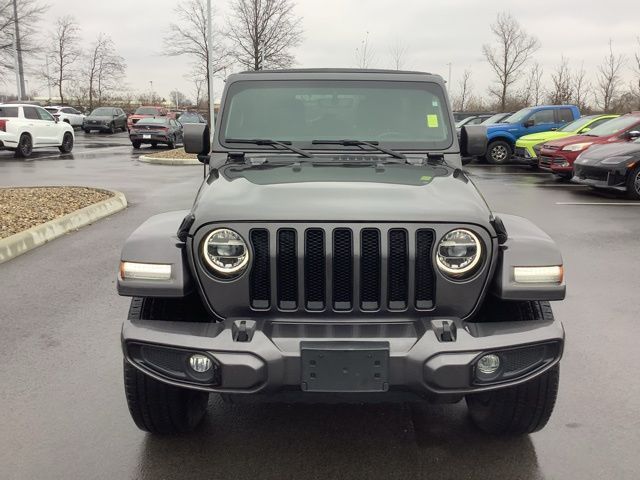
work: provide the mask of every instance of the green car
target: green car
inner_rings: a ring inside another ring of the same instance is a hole
[[[584,116],[569,123],[557,130],[536,133],[522,136],[517,140],[514,154],[514,158],[518,160],[530,163],[537,163],[537,154],[533,146],[550,141],[574,135],[583,134],[609,120],[619,116],[610,114],[608,115],[596,115]]]

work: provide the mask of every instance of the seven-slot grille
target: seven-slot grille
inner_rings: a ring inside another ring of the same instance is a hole
[[[409,308],[428,310],[434,307],[435,283],[432,261],[432,251],[434,243],[434,230],[420,229],[411,233],[402,228],[350,228],[290,227],[271,232],[260,228],[251,230],[250,239],[253,255],[249,281],[251,307],[256,310],[309,311],[403,311]]]

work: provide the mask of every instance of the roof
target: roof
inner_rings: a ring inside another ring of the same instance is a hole
[[[369,69],[347,68],[304,68],[300,69],[257,70],[250,70],[239,72],[245,74],[274,73],[284,73],[282,74],[291,73],[373,73],[396,74],[414,74],[433,75],[429,72],[401,70],[379,69]]]

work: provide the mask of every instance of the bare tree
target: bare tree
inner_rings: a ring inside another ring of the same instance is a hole
[[[464,111],[468,103],[472,96],[472,84],[471,79],[472,73],[470,69],[465,69],[462,77],[458,83],[458,92],[455,98],[454,104],[454,108],[459,111]]]
[[[483,53],[485,57],[496,76],[497,87],[490,89],[490,93],[499,99],[501,111],[505,110],[509,88],[518,80],[518,74],[530,58],[539,49],[539,43],[536,38],[526,33],[514,17],[507,13],[499,13],[496,22],[490,26],[495,36],[497,45],[493,46],[487,44],[483,45]]]
[[[58,88],[60,103],[64,105],[64,83],[74,78],[72,72],[74,65],[81,55],[81,51],[79,47],[79,35],[80,29],[72,16],[66,16],[57,19],[55,31],[51,34],[51,47],[47,55],[51,58],[51,70],[43,72],[43,77],[54,87]]]
[[[100,33],[86,56],[84,72],[87,84],[87,92],[89,108],[93,109],[95,105],[100,106],[109,92],[115,89],[120,85],[125,73],[126,68],[126,64],[123,58],[116,53],[115,45],[110,36]]]
[[[165,54],[172,56],[180,56],[185,55],[193,59],[193,69],[207,85],[207,99],[209,90],[209,67],[214,75],[223,70],[228,64],[228,55],[222,44],[216,40],[218,36],[214,35],[214,45],[209,45],[207,32],[208,24],[206,0],[189,0],[178,3],[174,11],[177,22],[170,24],[169,32],[165,39]],[[209,65],[210,57],[214,63]],[[211,48],[211,58],[209,53]]]
[[[584,61],[579,68],[572,74],[573,97],[573,101],[581,111],[585,112],[590,110],[588,100],[591,90],[591,86],[587,78],[587,73],[584,68]]]
[[[233,44],[232,55],[239,64],[250,70],[261,70],[267,68],[285,68],[294,64],[295,59],[291,50],[299,45],[302,40],[302,30],[300,26],[300,19],[294,15],[294,3],[290,0],[233,0],[231,4],[231,22],[229,32],[229,38]]]
[[[389,48],[389,55],[391,59],[392,66],[395,70],[399,70],[403,69],[405,64],[407,51],[407,46],[397,38],[396,38]]]
[[[518,96],[523,104],[527,106],[530,105],[538,105],[543,101],[544,91],[542,84],[542,79],[544,71],[539,63],[535,62],[529,69],[526,82]]]
[[[190,74],[185,75],[186,79],[190,80],[193,87],[192,92],[194,96],[195,100],[194,104],[196,108],[200,109],[203,98],[204,89],[206,84],[206,79],[203,78],[202,73],[197,70],[193,70]]]
[[[27,54],[31,57],[38,49],[38,44],[35,37],[36,37],[38,26],[43,14],[47,11],[48,6],[42,5],[39,0],[20,0],[20,2],[16,2],[17,16],[19,27],[19,34],[17,47],[20,54]],[[7,81],[7,75],[15,69],[15,50],[14,46],[15,30],[14,0],[0,0],[0,82]]]
[[[570,103],[573,97],[573,88],[572,77],[570,72],[568,60],[562,55],[560,62],[551,75],[551,88],[548,94],[548,102],[552,104],[559,105]]]
[[[370,68],[375,61],[375,51],[369,43],[369,32],[367,31],[364,38],[361,43],[359,47],[355,49],[356,64],[358,68],[364,68],[362,69]]]
[[[630,86],[630,90],[635,98],[635,108],[640,109],[640,37],[637,37],[637,46],[638,50],[634,54],[634,60],[632,69],[634,74],[634,77],[631,82]]]
[[[594,93],[596,104],[606,113],[612,111],[612,106],[615,102],[620,92],[620,88],[622,80],[622,73],[626,60],[623,55],[615,55],[613,51],[612,42],[610,39],[609,44],[609,52],[604,58],[602,63],[598,68],[596,84]]]

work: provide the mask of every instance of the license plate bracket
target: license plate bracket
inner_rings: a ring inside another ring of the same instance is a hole
[[[151,134],[143,134],[143,139],[151,139]]]
[[[389,390],[389,342],[301,342],[301,389],[308,392],[383,392]]]

